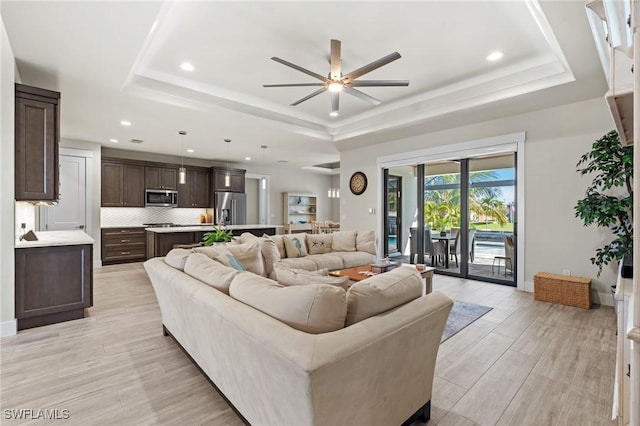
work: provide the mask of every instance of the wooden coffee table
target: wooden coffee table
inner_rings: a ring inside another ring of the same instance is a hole
[[[356,267],[330,271],[328,275],[339,277],[348,276],[350,281],[359,282],[373,275],[366,274],[366,272],[371,272],[371,265],[365,265]],[[425,294],[428,294],[432,292],[432,279],[435,268],[422,265],[412,265],[403,263],[399,266],[406,265],[416,267],[422,278],[425,278]]]

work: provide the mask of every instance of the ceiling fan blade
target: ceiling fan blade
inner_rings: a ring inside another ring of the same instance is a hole
[[[342,90],[356,97],[361,99],[374,105],[378,105],[381,104],[381,101],[354,88],[350,87],[346,87]]]
[[[343,80],[350,80],[352,81],[361,76],[385,65],[402,57],[398,52],[394,52],[390,54],[358,69],[347,74],[343,78]]]
[[[322,88],[291,104],[289,105],[294,106],[295,106],[301,103],[318,95],[326,91],[327,89],[328,88],[324,87]]]
[[[323,76],[306,69],[294,64],[284,60],[276,57],[272,57],[271,59],[286,66],[290,67],[311,76],[324,82],[328,80],[327,78]]]
[[[264,87],[297,87],[318,86],[325,86],[325,83],[300,83],[296,84],[266,84],[262,86]]]
[[[333,114],[333,112],[337,113],[339,110],[339,92],[332,92],[330,93],[331,97],[331,111]]]
[[[386,86],[409,86],[409,80],[357,80],[349,83],[349,86],[354,87],[365,87]]]
[[[331,39],[331,48],[330,67],[331,79],[335,80],[339,80],[341,77],[341,43],[339,40],[335,40]]]

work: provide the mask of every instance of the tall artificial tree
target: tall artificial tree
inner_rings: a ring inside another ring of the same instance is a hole
[[[582,156],[576,166],[578,172],[582,175],[595,173],[595,177],[585,193],[585,198],[578,201],[575,207],[575,216],[583,220],[585,226],[596,224],[597,226],[610,229],[614,237],[612,241],[596,250],[595,256],[591,258],[591,262],[598,267],[598,277],[602,271],[603,266],[615,260],[620,260],[626,255],[631,255],[633,250],[633,146],[622,146],[616,131],[611,131],[593,143],[590,151]]]

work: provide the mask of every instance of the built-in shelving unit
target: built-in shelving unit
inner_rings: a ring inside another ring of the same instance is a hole
[[[284,192],[283,195],[283,222],[285,226],[285,233],[302,232],[312,231],[312,223],[317,222],[318,198],[316,194]]]

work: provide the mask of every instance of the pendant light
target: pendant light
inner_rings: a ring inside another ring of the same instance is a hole
[[[183,184],[182,185],[186,184],[186,170],[184,166],[184,155],[183,157],[184,149],[184,138],[187,134],[187,132],[182,130],[177,132],[179,133],[177,134],[181,135],[182,139],[181,147],[182,155],[181,167],[179,169],[179,184]]]
[[[224,179],[224,186],[228,188],[231,186],[231,180],[229,168],[229,162],[228,158],[229,154],[229,145],[228,145],[227,145],[227,154],[226,171]],[[224,139],[224,141],[228,144],[232,141],[231,140],[231,139]]]

